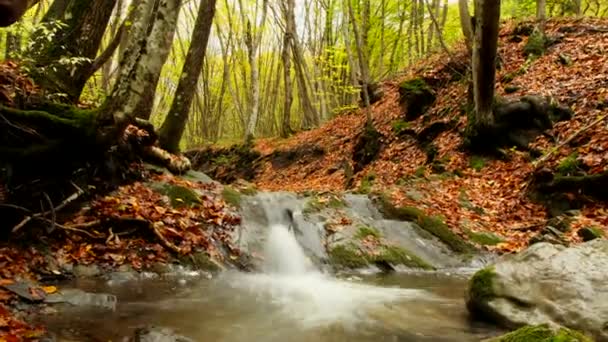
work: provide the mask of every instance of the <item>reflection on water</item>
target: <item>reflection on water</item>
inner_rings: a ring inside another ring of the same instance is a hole
[[[264,272],[258,274],[226,273],[213,280],[203,280],[183,286],[173,281],[153,280],[115,287],[97,283],[84,289],[115,293],[119,300],[116,312],[111,313],[92,310],[70,309],[42,318],[51,330],[70,340],[93,341],[119,341],[132,334],[134,329],[143,325],[154,325],[172,328],[184,335],[199,341],[224,341],[229,342],[252,341],[315,341],[320,342],[345,341],[478,341],[492,331],[485,327],[473,328],[468,321],[462,298],[466,279],[442,276],[438,274],[411,275],[370,276],[352,280],[340,280],[315,270],[289,231],[284,226],[274,226],[269,231]]]

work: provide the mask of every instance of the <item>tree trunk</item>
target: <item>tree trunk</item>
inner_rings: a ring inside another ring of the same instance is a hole
[[[546,15],[546,0],[537,0],[536,15],[537,20],[540,31],[544,33],[545,29]]]
[[[476,0],[475,5],[475,12],[476,24],[472,63],[474,95],[475,108],[473,120],[469,120],[469,127],[474,127],[473,132],[478,128],[490,127],[493,123],[493,117],[492,106],[494,101],[495,81],[497,47],[499,26],[500,8],[500,0]]]
[[[28,9],[40,1],[38,0],[0,0],[0,27],[6,27],[11,25],[18,21],[25,13]]]
[[[33,37],[34,46],[32,58],[36,66],[35,70],[40,72],[33,75],[46,92],[53,94],[64,94],[70,102],[76,102],[79,98],[86,83],[94,72],[92,65],[99,49],[105,32],[117,0],[71,0],[63,11],[62,4],[57,6],[51,13],[46,15],[43,21],[50,25],[53,21],[60,21],[66,25],[59,28],[50,42],[44,37]],[[65,59],[73,59],[75,63],[64,63]]]
[[[458,4],[460,21],[462,30],[467,48],[470,54],[472,50],[473,39],[473,30],[472,25],[471,18],[468,7],[468,0],[458,0]]]
[[[176,29],[182,0],[174,0],[170,1],[164,0],[157,0],[157,20],[163,23],[162,27],[158,27],[154,25],[159,41],[158,45],[153,47],[161,66],[165,64],[169,55]],[[160,72],[150,69],[145,75],[147,86],[142,92],[141,99],[134,110],[136,116],[147,121],[151,117],[154,106],[156,93],[160,76]],[[162,6],[166,2],[170,2],[178,7],[172,7],[171,11],[165,11]]]
[[[188,116],[200,74],[202,68],[215,10],[216,0],[202,0],[200,4],[196,21],[193,31],[191,40],[191,44],[187,54],[181,76],[171,108],[160,130],[159,137],[160,146],[170,152],[177,152],[179,149],[179,144],[188,120]]]
[[[365,48],[362,42],[362,37],[361,37],[354,13],[352,4],[349,0],[348,4],[349,14],[355,38],[357,54],[358,54],[360,68],[361,78],[361,84],[364,102],[366,113],[366,117],[367,125],[371,125],[372,121],[372,115],[370,106],[369,81],[369,73],[367,63],[365,59],[363,49]]]
[[[286,24],[283,40],[282,54],[284,87],[285,96],[284,103],[282,121],[280,133],[283,138],[287,137],[292,133],[291,124],[291,110],[293,99],[293,87],[291,79],[291,58],[290,54],[291,38],[292,32],[290,32],[289,28]],[[285,22],[288,22],[289,18],[288,9],[283,7]]]

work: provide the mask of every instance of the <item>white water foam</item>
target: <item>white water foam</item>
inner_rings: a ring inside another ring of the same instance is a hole
[[[239,274],[231,283],[234,288],[247,291],[261,301],[269,302],[280,311],[280,316],[294,321],[303,326],[310,328],[337,323],[346,324],[354,324],[368,319],[368,312],[390,310],[390,304],[406,300],[434,300],[433,295],[426,291],[415,289],[387,288],[340,280],[324,274],[315,268],[303,251],[292,232],[282,225],[273,225],[269,231],[265,253],[264,273],[250,274]]]

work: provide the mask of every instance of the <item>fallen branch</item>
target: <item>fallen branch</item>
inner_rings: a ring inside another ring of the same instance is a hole
[[[535,170],[539,169],[552,155],[558,151],[564,146],[572,141],[578,136],[582,133],[601,122],[607,118],[608,114],[605,114],[594,121],[590,124],[578,130],[565,140],[555,147],[548,153],[544,156],[533,163],[533,166]]]
[[[76,189],[77,187],[77,192],[76,192],[67,198],[61,203],[56,207],[53,208],[52,205],[50,210],[30,215],[26,217],[18,224],[12,229],[12,233],[16,233],[18,231],[34,219],[45,218],[46,215],[51,214],[55,215],[56,211],[59,211],[78,198],[85,192],[73,183],[72,184]],[[28,210],[24,208],[20,209]]]
[[[178,254],[182,253],[181,249],[171,242],[165,237],[164,237],[160,231],[160,228],[158,224],[155,224],[149,223],[149,226],[157,237],[165,247]]]

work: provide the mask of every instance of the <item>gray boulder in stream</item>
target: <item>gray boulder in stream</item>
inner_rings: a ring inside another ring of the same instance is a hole
[[[545,324],[566,326],[592,335],[599,341],[608,341],[608,240],[599,239],[569,248],[563,246],[538,242],[519,254],[503,257],[493,265],[477,272],[471,279],[467,293],[467,306],[473,315],[512,328],[527,325]]]

